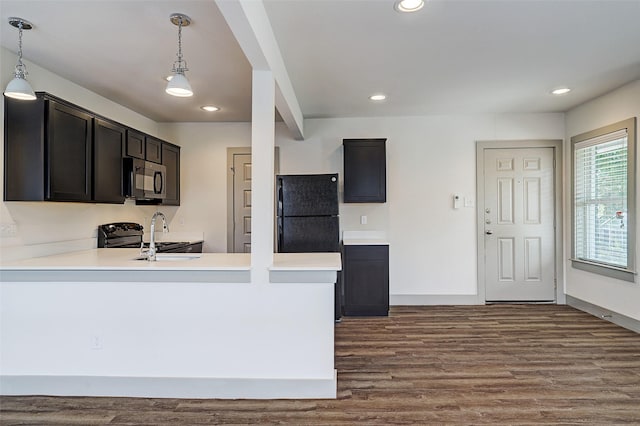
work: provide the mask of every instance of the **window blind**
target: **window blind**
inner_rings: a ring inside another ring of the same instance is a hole
[[[575,255],[577,259],[602,263],[624,268],[628,267],[627,250],[628,241],[627,222],[628,209],[627,201],[627,130],[624,129],[582,141],[575,144],[574,158],[575,176],[574,186],[575,230]]]

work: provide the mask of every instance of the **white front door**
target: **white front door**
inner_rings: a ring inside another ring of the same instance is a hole
[[[484,230],[485,278],[485,301],[555,301],[556,291],[555,251],[554,148],[514,148],[504,149],[484,148],[484,199],[481,206],[484,220],[478,225]]]

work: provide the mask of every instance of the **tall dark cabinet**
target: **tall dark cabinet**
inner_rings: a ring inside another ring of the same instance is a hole
[[[166,143],[162,143],[162,163],[166,168],[166,176],[167,180],[166,185],[166,198],[162,202],[163,205],[180,205],[180,147]]]
[[[106,203],[123,203],[125,198],[122,194],[122,182],[123,178],[122,169],[122,159],[125,147],[126,137],[126,128],[114,122],[98,118],[94,120],[94,159],[93,200],[97,202]]]
[[[388,316],[389,304],[389,245],[343,245],[343,270],[344,316]]]
[[[385,145],[386,139],[343,139],[344,157],[344,203],[386,203],[386,150]]]

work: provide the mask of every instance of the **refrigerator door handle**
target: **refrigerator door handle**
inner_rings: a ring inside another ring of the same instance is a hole
[[[283,218],[278,216],[277,221],[277,252],[280,253],[282,252],[282,247],[283,233],[282,224]]]

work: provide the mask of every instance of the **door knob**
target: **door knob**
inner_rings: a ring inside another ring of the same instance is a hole
[[[485,233],[487,234],[485,235],[492,235],[493,233],[493,231],[489,230],[488,229]]]

